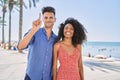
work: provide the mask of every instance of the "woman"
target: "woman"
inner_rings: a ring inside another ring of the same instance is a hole
[[[85,29],[82,24],[75,19],[73,18],[68,18],[64,23],[60,24],[60,27],[57,38],[56,38],[53,50],[53,80],[84,80],[83,66],[82,61],[82,45],[83,41],[85,41],[87,37],[86,38]],[[57,70],[57,60],[59,60],[60,64],[59,68]]]

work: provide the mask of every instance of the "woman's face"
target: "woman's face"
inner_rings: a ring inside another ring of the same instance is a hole
[[[69,23],[65,25],[63,35],[64,33],[64,38],[72,38],[74,33],[74,29],[72,25]]]

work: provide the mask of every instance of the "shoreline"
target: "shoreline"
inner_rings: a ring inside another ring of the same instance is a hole
[[[120,61],[111,60],[103,59],[91,58],[84,56],[83,57],[83,62],[84,68],[85,80],[120,80],[119,74],[120,70]]]

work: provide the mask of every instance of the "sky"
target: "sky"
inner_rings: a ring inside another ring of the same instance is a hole
[[[120,6],[120,0],[39,0],[39,3],[37,3],[37,7],[36,8],[34,7],[26,9],[24,7],[23,12],[23,35],[30,29],[34,20],[38,19],[39,15],[40,11],[41,13],[41,8],[45,6],[51,6],[55,8],[56,10],[56,17],[57,19],[53,29],[56,35],[58,31],[58,27],[60,23],[65,21],[68,17],[72,17],[76,19],[82,24],[83,24],[86,29],[88,33],[87,34],[87,41],[94,41],[111,42],[120,42]],[[18,12],[14,9],[13,8],[12,15],[12,29],[11,34],[12,38],[10,39],[14,40],[18,40],[18,36],[19,20],[19,12]],[[10,11],[7,11],[5,20],[7,21],[7,26],[5,26],[5,40],[8,41],[8,28],[9,28],[8,24],[9,20],[9,16],[8,12]],[[1,27],[0,30],[0,39],[1,41],[2,34]],[[24,0],[26,4],[28,5],[28,0]],[[2,16],[2,12],[0,11],[0,16]],[[0,9],[1,10],[1,7]]]

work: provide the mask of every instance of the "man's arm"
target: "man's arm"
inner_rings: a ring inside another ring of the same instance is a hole
[[[33,22],[32,27],[32,28],[24,38],[20,41],[18,45],[18,49],[21,50],[27,47],[30,41],[34,35],[39,29],[42,23],[41,19],[40,21],[41,17],[40,19],[41,16],[41,14],[37,20]]]

